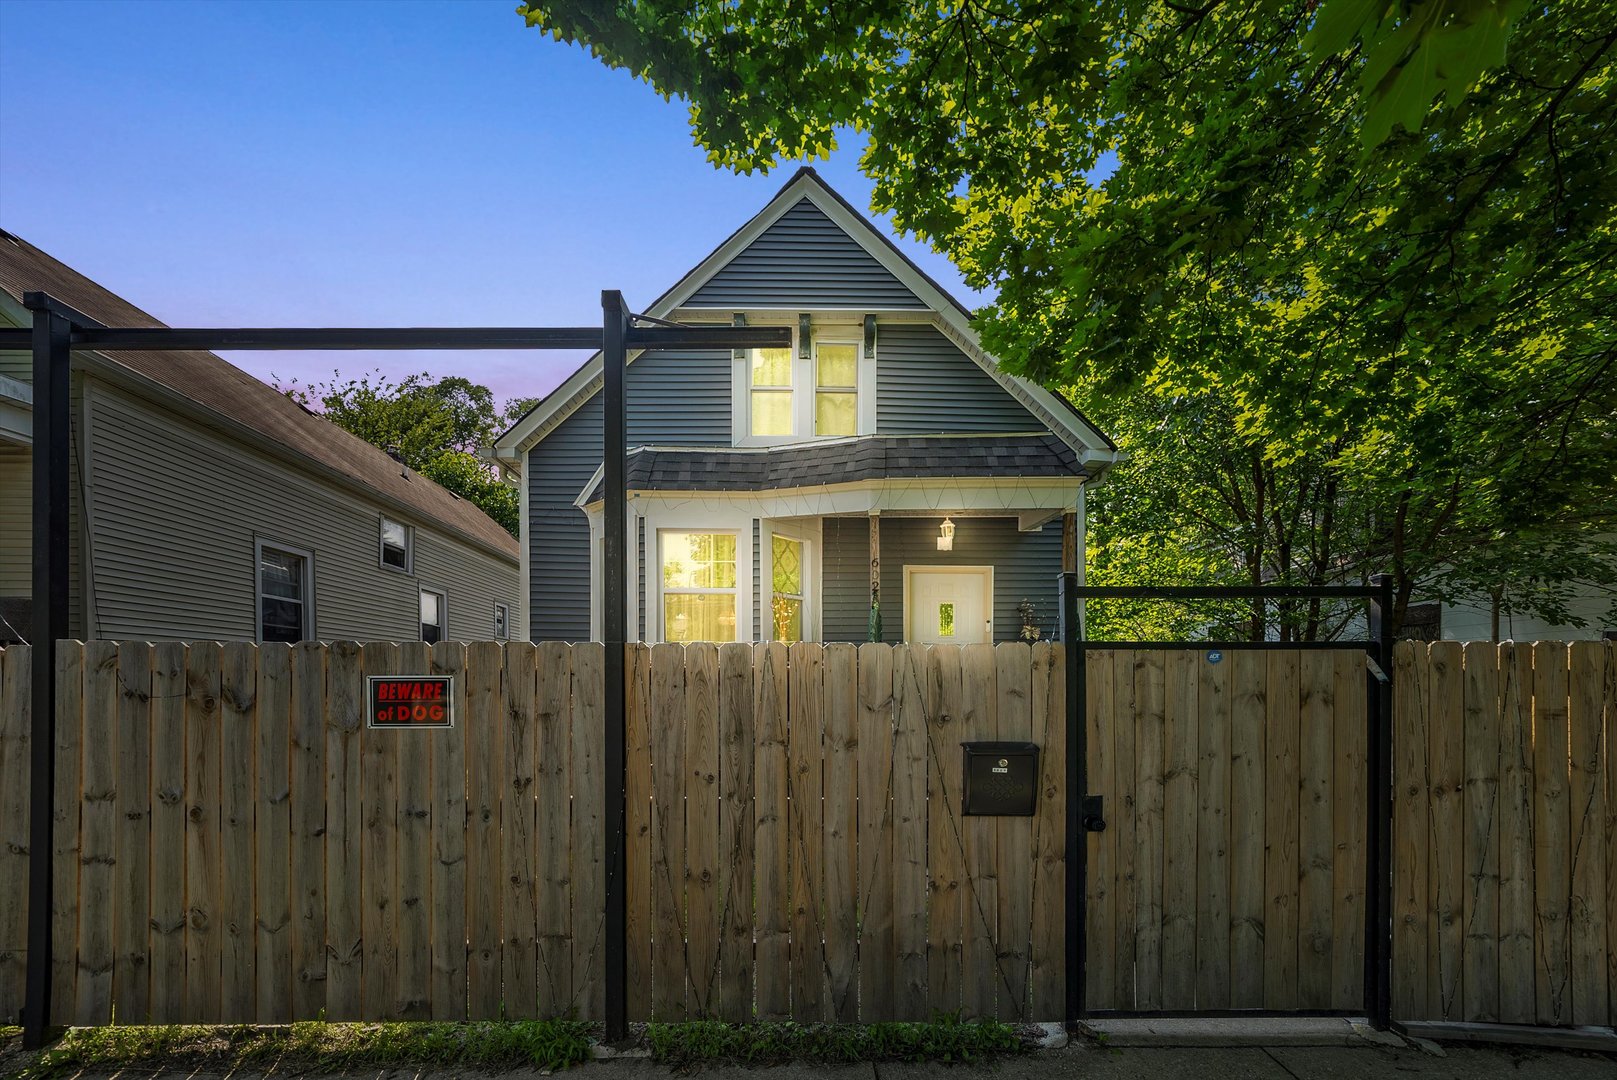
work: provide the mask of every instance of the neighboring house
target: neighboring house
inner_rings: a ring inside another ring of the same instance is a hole
[[[419,640],[498,638],[523,635],[517,542],[483,512],[209,352],[75,353],[72,382],[70,632],[74,637],[285,641],[306,639]],[[31,631],[31,355],[0,351],[0,641],[28,639]],[[20,303],[25,291],[43,291],[108,326],[157,327],[163,324],[23,240],[0,231],[0,324],[31,326],[32,315]]]
[[[651,306],[646,314],[685,323],[787,325],[795,330],[792,348],[632,355],[627,373],[629,636],[647,641],[868,640],[873,599],[879,600],[883,641],[963,642],[1016,640],[1022,633],[1026,609],[1044,637],[1056,628],[1058,573],[1082,565],[1084,488],[1116,460],[1115,446],[1064,399],[1000,369],[969,328],[969,314],[811,170],[802,168],[768,205]],[[524,592],[533,640],[600,637],[602,381],[598,354],[496,441],[495,457],[521,475]]]

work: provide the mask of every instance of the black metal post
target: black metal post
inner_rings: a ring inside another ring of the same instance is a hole
[[[45,1043],[51,1009],[54,778],[56,689],[54,678],[57,641],[69,635],[69,467],[70,321],[54,311],[36,307],[33,313],[32,511],[34,527],[31,620],[32,682],[28,948],[25,979],[24,1046],[36,1049]]]
[[[626,706],[625,698],[626,604],[625,556],[626,512],[625,467],[626,445],[625,372],[630,313],[619,290],[602,291],[603,436],[604,528],[602,587],[605,688],[605,750],[606,892],[604,956],[605,964],[605,1036],[609,1042],[627,1038],[626,831]]]
[[[1367,744],[1370,778],[1368,796],[1368,855],[1367,938],[1365,984],[1366,1007],[1372,1027],[1383,1031],[1391,1025],[1393,748],[1392,742],[1393,678],[1393,634],[1392,630],[1393,578],[1383,573],[1370,578],[1377,591],[1369,604],[1369,635],[1375,644],[1376,661],[1384,676],[1372,680],[1369,688],[1373,702]]]
[[[1086,943],[1087,844],[1081,811],[1087,791],[1087,668],[1076,573],[1064,572],[1059,575],[1060,636],[1064,649],[1066,695],[1065,710],[1067,729],[1065,852],[1065,967],[1066,975],[1064,1023],[1070,1029],[1087,1016]]]

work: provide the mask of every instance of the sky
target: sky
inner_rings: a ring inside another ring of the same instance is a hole
[[[591,325],[599,321],[601,288],[621,288],[632,308],[642,309],[770,200],[796,165],[745,178],[715,169],[692,142],[683,103],[662,101],[649,87],[525,26],[513,0],[120,0],[0,0],[0,225],[173,326]],[[583,361],[579,353],[327,353],[226,353],[246,371],[281,384],[380,371],[394,378],[418,371],[466,376],[491,386],[499,399],[545,394]],[[868,210],[871,185],[857,170],[859,144],[846,139],[830,160],[812,163],[855,207]],[[946,259],[912,240],[894,237],[902,249],[968,305],[979,302]]]

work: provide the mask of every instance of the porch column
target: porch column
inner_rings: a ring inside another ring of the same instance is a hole
[[[867,638],[872,642],[880,642],[884,639],[880,606],[880,516],[879,511],[872,511],[868,517],[870,606]]]
[[[1077,542],[1077,515],[1075,510],[1068,510],[1062,514],[1062,561],[1061,568],[1064,573],[1078,573]]]

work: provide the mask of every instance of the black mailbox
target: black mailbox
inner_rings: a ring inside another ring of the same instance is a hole
[[[1039,771],[1039,749],[1033,742],[963,742],[963,814],[968,815],[1011,816],[1032,816],[1035,812]]]

